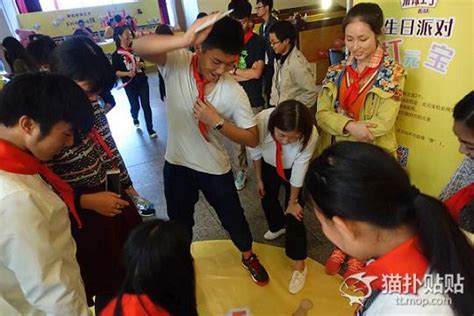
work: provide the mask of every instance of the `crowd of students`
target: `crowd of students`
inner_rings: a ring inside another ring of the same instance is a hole
[[[474,91],[469,92],[454,108],[454,132],[466,157],[440,197],[444,203],[417,190],[397,160],[395,126],[406,75],[403,67],[388,56],[380,44],[384,21],[383,12],[377,4],[361,3],[352,7],[342,23],[348,58],[330,67],[318,96],[308,62],[296,46],[296,30],[290,22],[276,20],[272,15],[272,0],[257,0],[255,9],[263,21],[259,34],[253,33],[252,4],[247,0],[233,0],[228,4],[233,13],[201,31],[195,31],[215,15],[199,17],[183,35],[173,35],[168,29],[134,40],[131,27],[119,26],[113,32],[117,47],[110,63],[102,51],[88,36],[73,37],[56,47],[46,36],[31,42],[26,51],[4,39],[7,59],[14,76],[0,94],[0,313],[12,314],[88,315],[88,306],[95,306],[96,315],[196,315],[195,274],[190,250],[195,206],[202,191],[241,255],[241,263],[255,283],[264,287],[271,278],[252,248],[253,238],[237,191],[245,187],[248,150],[255,170],[256,191],[269,227],[263,238],[270,240],[285,235],[285,253],[294,263],[287,290],[293,295],[316,282],[306,269],[307,245],[303,208],[309,208],[318,219],[325,235],[337,247],[325,265],[328,274],[337,274],[349,255],[345,278],[360,271],[378,279],[372,283],[372,294],[356,313],[361,315],[414,314],[468,315],[474,313],[474,250],[462,231],[473,232]],[[141,105],[150,137],[156,137],[151,119],[149,89],[144,60],[157,64],[166,95],[168,137],[163,175],[168,221],[154,220],[144,223],[132,200],[138,196],[112,135],[105,115],[112,105],[104,106],[101,96],[109,94],[119,76],[130,103],[133,122],[138,128],[138,110]],[[427,277],[461,276],[463,291],[433,292]],[[418,282],[407,284],[408,293],[390,293],[382,281],[385,275],[412,275]],[[400,298],[449,299],[450,304],[423,306],[398,304]],[[236,144],[239,170],[234,174],[222,137]],[[120,174],[119,192],[106,191],[106,177],[111,172]],[[281,186],[286,190],[283,206],[278,199]]]

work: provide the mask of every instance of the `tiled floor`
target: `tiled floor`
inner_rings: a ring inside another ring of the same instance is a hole
[[[150,139],[144,127],[144,120],[142,114],[140,119],[143,127],[143,132],[137,131],[134,126],[129,111],[129,104],[123,89],[112,91],[118,104],[108,115],[109,122],[115,139],[126,164],[137,191],[143,196],[155,202],[158,218],[166,218],[166,204],[164,196],[162,172],[167,135],[166,122],[166,105],[159,99],[158,78],[156,72],[149,75],[150,92],[154,126],[158,134],[158,139]],[[262,236],[268,229],[265,218],[254,188],[253,168],[249,168],[248,173],[248,180],[247,185],[240,193],[240,198],[255,241],[284,247],[284,236],[272,242],[265,241]],[[209,205],[202,196],[196,206],[195,215],[194,240],[228,239],[228,235],[221,225],[214,211]],[[310,257],[323,263],[333,248],[321,232],[319,224],[311,211],[306,208],[305,219],[308,241],[308,253]]]

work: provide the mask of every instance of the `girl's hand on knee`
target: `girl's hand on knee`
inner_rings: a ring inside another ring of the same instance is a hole
[[[290,201],[287,208],[287,209],[285,213],[289,213],[295,217],[298,221],[302,221],[303,220],[303,216],[304,214],[303,209],[299,203]]]

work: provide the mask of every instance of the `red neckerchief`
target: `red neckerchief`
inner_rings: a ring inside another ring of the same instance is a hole
[[[383,48],[378,47],[375,52],[365,69],[359,74],[353,67],[353,58],[349,58],[347,64],[349,65],[346,67],[347,85],[348,89],[347,89],[345,98],[343,100],[343,105],[345,109],[352,113],[351,107],[357,98],[361,91],[362,91],[367,87],[363,86],[361,89],[360,84],[365,81],[366,84],[372,80],[371,76],[375,76],[383,61]]]
[[[383,282],[383,275],[399,275],[400,277],[401,288],[408,293],[416,293],[416,292],[420,286],[429,267],[428,261],[421,251],[418,241],[416,236],[409,239],[387,253],[366,266],[362,271],[366,273],[363,277],[371,276],[375,276],[378,278],[370,284],[372,289],[372,290],[389,291],[390,288],[385,289]],[[419,282],[413,282],[415,277]],[[411,278],[404,278],[407,274]]]
[[[195,54],[192,57],[192,63],[191,61],[192,67],[193,75],[196,81],[198,92],[198,96],[199,100],[204,101],[204,93],[205,85],[210,82],[199,74],[198,67],[198,56],[199,55]],[[199,129],[202,135],[205,139],[205,140],[209,142],[208,135],[208,133],[206,125],[201,121],[199,121],[198,124]]]
[[[6,141],[0,139],[0,169],[11,173],[29,175],[39,174],[49,183],[64,202],[75,219],[79,228],[82,228],[82,224],[74,203],[74,199],[73,190],[71,186],[54,173],[44,164],[30,154],[9,143]]]
[[[166,310],[152,302],[150,298],[146,295],[142,294],[124,294],[121,299],[121,306],[118,307],[118,309],[122,311],[122,315],[139,315],[162,316],[171,316]],[[102,316],[114,316],[117,308],[117,304],[118,299],[114,298],[100,314]]]
[[[244,45],[246,45],[250,40],[253,36],[254,35],[253,30],[252,31],[251,29],[247,31],[244,35]]]
[[[452,216],[457,223],[459,223],[461,210],[470,202],[474,201],[474,183],[471,183],[458,191],[453,195],[446,200],[445,204],[448,208]]]
[[[286,181],[288,181],[286,178],[284,171],[282,160],[282,144],[275,139],[276,149],[276,167],[277,173],[280,177]]]
[[[126,48],[119,48],[117,51],[118,54],[123,56],[127,62],[131,63],[132,67],[131,71],[132,70],[136,75],[137,67],[134,55],[133,56],[132,51],[130,48],[124,49]],[[120,89],[125,87],[133,80],[133,76],[130,80],[117,87],[117,89]]]
[[[114,169],[118,169],[114,161],[114,157],[112,152],[111,150],[105,141],[95,128],[92,128],[92,129],[88,136],[96,145],[100,145],[104,150],[110,159],[114,168]]]

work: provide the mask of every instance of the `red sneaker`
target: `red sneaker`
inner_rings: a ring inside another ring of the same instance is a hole
[[[362,261],[351,257],[348,261],[347,268],[343,276],[344,279],[347,278],[352,275],[361,272],[365,267],[365,262]],[[356,283],[357,283],[357,279],[352,278],[346,281],[347,286],[348,285],[352,285]]]
[[[243,267],[251,273],[251,277],[256,284],[260,286],[263,286],[269,283],[269,277],[267,272],[263,266],[259,261],[256,255],[252,254],[248,259],[244,259],[242,255],[242,263]]]
[[[345,260],[346,254],[339,249],[337,247],[332,253],[328,259],[325,265],[325,269],[326,273],[330,275],[334,275],[338,273],[340,270]]]

